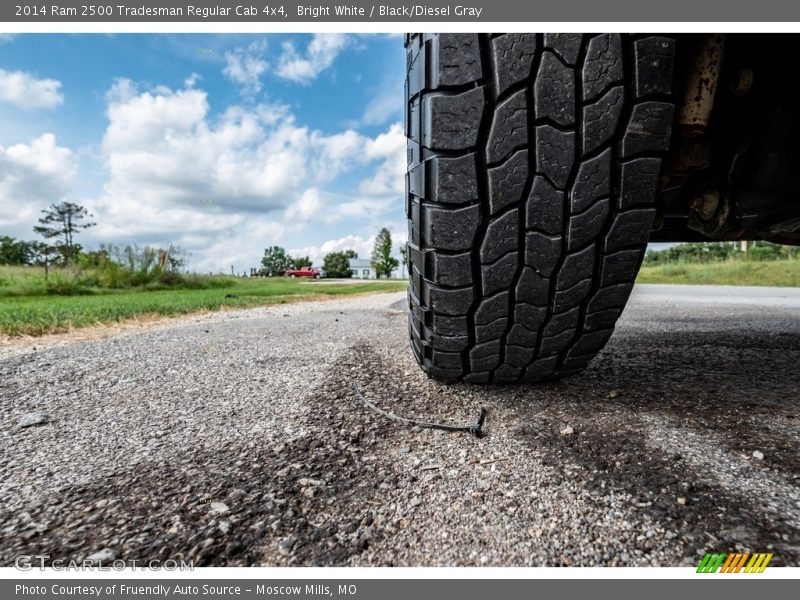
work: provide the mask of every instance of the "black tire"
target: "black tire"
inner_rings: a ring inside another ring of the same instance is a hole
[[[409,221],[409,327],[413,352],[426,372],[439,380],[484,383],[528,382],[572,373],[584,368],[608,340],[630,294],[650,234],[662,158],[669,145],[673,113],[672,92],[674,40],[659,36],[552,34],[415,34],[407,36],[406,125],[408,156],[406,210]]]

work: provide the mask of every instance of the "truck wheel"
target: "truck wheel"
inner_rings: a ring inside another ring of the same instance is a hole
[[[582,370],[607,342],[629,296],[649,238],[663,155],[669,146],[673,113],[672,92],[674,40],[659,36],[552,34],[413,34],[407,36],[406,127],[408,146],[406,210],[409,222],[409,326],[412,350],[425,371],[436,379],[482,383],[531,382]]]

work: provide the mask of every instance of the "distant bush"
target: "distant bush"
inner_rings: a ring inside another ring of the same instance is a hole
[[[795,258],[800,258],[800,248],[759,241],[748,242],[746,251],[741,250],[739,242],[684,243],[661,250],[649,250],[645,256],[644,265],[651,266],[670,264],[683,264],[709,263],[731,261],[760,261],[783,260]]]

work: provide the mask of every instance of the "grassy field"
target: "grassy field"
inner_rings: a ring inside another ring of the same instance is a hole
[[[351,283],[341,284],[305,281],[281,278],[247,279],[227,277],[207,277],[197,281],[198,289],[113,290],[105,289],[82,289],[79,295],[59,295],[56,288],[45,286],[43,270],[31,267],[21,268],[0,267],[0,333],[10,336],[33,335],[66,331],[78,327],[157,315],[174,315],[226,308],[249,307],[283,303],[318,297],[348,295],[372,292],[398,291],[406,289],[406,281],[375,281],[355,284]]]
[[[707,285],[775,286],[780,287],[800,287],[800,259],[787,259],[785,260],[759,261],[749,261],[745,260],[707,263],[703,264],[697,263],[670,264],[654,266],[643,266],[637,279],[638,283],[688,284]]]

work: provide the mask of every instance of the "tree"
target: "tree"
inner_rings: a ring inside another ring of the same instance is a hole
[[[339,278],[352,278],[352,273],[349,264],[350,258],[357,258],[357,254],[352,250],[330,252],[326,255],[323,262],[323,269],[328,277]]]
[[[290,259],[284,248],[277,246],[270,246],[265,249],[261,262],[264,271],[272,275],[282,275],[291,266]]]
[[[83,221],[91,216],[84,207],[70,202],[63,202],[57,205],[53,204],[47,209],[42,210],[44,216],[39,219],[40,225],[33,227],[34,231],[48,240],[54,239],[60,242],[54,245],[62,252],[65,264],[71,264],[78,254],[74,240],[75,235],[80,231],[96,225],[96,223]]]
[[[399,264],[398,260],[392,256],[392,247],[391,234],[387,228],[382,228],[376,237],[371,258],[371,262],[378,278],[390,276],[393,270],[397,268]]]
[[[402,244],[399,249],[401,256],[401,261],[403,269],[402,272],[404,276],[410,272],[407,270],[408,260],[408,254],[407,249],[408,251],[407,245]]]
[[[45,270],[45,279],[47,280],[49,276],[49,266],[55,262],[57,262],[58,255],[58,248],[45,242],[32,242],[31,245],[32,253],[31,260],[31,264],[44,266]]]
[[[23,265],[30,264],[34,257],[35,252],[33,247],[34,243],[16,239],[9,236],[0,236],[0,264],[7,265]]]
[[[292,268],[296,269],[300,269],[304,267],[310,267],[312,264],[312,262],[308,256],[303,257],[289,257],[289,261]]]

